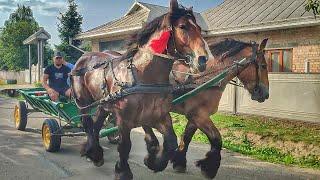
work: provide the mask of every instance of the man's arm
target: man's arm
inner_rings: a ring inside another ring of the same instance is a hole
[[[58,100],[59,94],[53,89],[49,87],[48,83],[49,75],[44,73],[42,81],[42,85],[46,90],[48,94],[51,99],[51,100],[56,101]]]
[[[43,77],[42,82],[42,86],[48,91],[51,89],[48,84],[49,75],[48,74],[44,74]]]

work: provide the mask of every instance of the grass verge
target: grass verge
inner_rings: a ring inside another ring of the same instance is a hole
[[[302,122],[294,122],[286,120],[280,120],[278,119],[244,115],[236,116],[219,113],[215,115],[211,116],[211,118],[218,129],[219,129],[223,139],[223,147],[227,149],[265,161],[287,165],[295,165],[301,167],[320,169],[320,157],[319,153],[320,149],[320,125]],[[179,137],[184,131],[187,120],[183,115],[172,113],[174,124],[174,129]],[[207,137],[202,132],[197,131],[193,138],[194,141],[205,143],[209,143]]]

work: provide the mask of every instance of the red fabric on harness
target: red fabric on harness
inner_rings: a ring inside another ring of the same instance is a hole
[[[171,32],[169,31],[166,31],[162,32],[162,33],[158,39],[153,39],[150,44],[151,49],[155,52],[153,53],[158,53],[160,54],[164,53],[167,47],[168,42],[170,38]]]

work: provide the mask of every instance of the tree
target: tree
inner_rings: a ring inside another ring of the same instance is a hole
[[[312,11],[316,18],[316,15],[320,15],[320,0],[307,0],[306,4],[305,5],[306,12],[307,10],[308,12],[312,10]]]
[[[2,67],[6,67],[10,70],[18,70],[25,69],[28,65],[28,51],[27,46],[23,45],[23,41],[39,29],[38,23],[34,19],[32,11],[30,7],[22,6],[18,5],[18,8],[10,15],[9,19],[5,21],[4,27],[0,35],[0,70]],[[36,49],[34,46],[31,51],[35,54],[36,53]],[[36,56],[32,60],[34,63],[36,60]]]
[[[50,45],[51,44],[46,44],[44,48],[44,67],[48,66],[49,65],[53,64],[53,60],[54,52]]]
[[[80,33],[81,32],[81,28],[83,17],[79,14],[77,9],[78,5],[76,4],[74,0],[68,0],[68,8],[66,12],[64,13],[60,13],[60,15],[57,19],[61,22],[58,25],[59,36],[61,40],[61,44],[55,47],[57,48],[57,49],[65,54],[66,60],[73,63],[77,61],[78,59],[82,54],[81,52],[69,46],[69,39],[74,39],[76,35]],[[74,46],[78,46],[80,45],[80,41],[73,41]]]

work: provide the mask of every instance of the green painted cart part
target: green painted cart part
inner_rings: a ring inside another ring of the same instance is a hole
[[[117,132],[118,131],[118,127],[111,127],[113,128],[104,129],[100,130],[99,136],[101,137],[99,138],[102,138],[113,134]]]
[[[172,103],[175,105],[183,102],[187,99],[192,97],[196,95],[200,92],[208,88],[218,85],[226,76],[228,72],[228,69],[225,70],[207,82],[203,84],[189,92],[188,92],[181,96],[173,100]]]
[[[204,90],[217,85],[227,76],[230,71],[232,71],[240,65],[243,66],[247,66],[247,65],[252,62],[250,60],[249,62],[247,58],[243,58],[243,59],[239,61],[223,71],[219,74],[207,82],[192,90],[193,91],[188,92],[181,96],[173,100],[172,103],[175,105],[183,102],[189,98],[190,98],[196,95],[203,90]]]
[[[77,128],[81,128],[82,126],[81,119],[82,115],[81,117],[79,110],[76,105],[74,101],[71,101],[67,99],[60,99],[60,102],[55,102],[51,100],[46,91],[44,88],[32,88],[28,89],[21,89],[17,91],[24,97],[24,98],[33,108],[36,111],[42,112],[50,116],[52,116],[65,122],[70,124],[72,127]],[[96,108],[91,108],[88,114],[94,115],[96,112]]]

